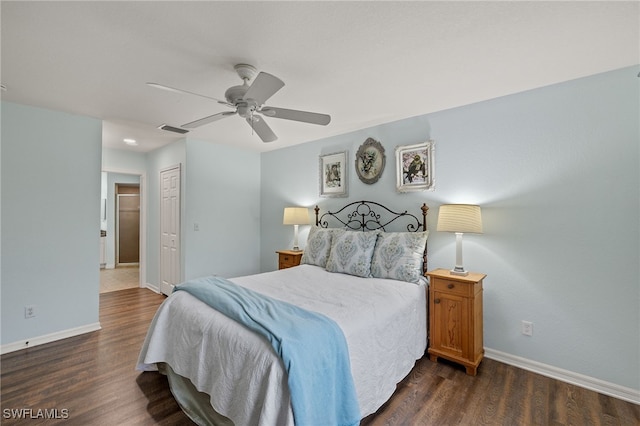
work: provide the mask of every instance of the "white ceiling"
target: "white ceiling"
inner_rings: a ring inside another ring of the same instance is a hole
[[[144,82],[155,82],[222,99],[227,88],[242,83],[232,68],[237,63],[247,63],[281,78],[287,84],[268,101],[269,105],[331,114],[332,120],[327,127],[270,118],[266,119],[280,139],[265,145],[237,115],[189,132],[191,137],[263,151],[311,141],[383,123],[463,105],[639,63],[639,2],[419,2],[274,2],[268,1],[122,2],[19,2],[1,1],[1,81],[8,89],[0,94],[4,100],[104,119],[103,145],[146,152],[183,136],[155,129],[162,123],[178,126],[202,117],[227,110],[225,106],[197,97],[149,88]],[[121,140],[126,137],[137,139],[139,147],[127,148]]]

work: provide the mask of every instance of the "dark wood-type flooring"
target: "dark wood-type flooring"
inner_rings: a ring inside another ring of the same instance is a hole
[[[1,424],[8,425],[26,424],[31,425],[191,425],[173,399],[164,376],[153,372],[140,373],[134,369],[142,341],[154,313],[164,297],[145,289],[130,289],[100,294],[100,318],[102,330],[3,355],[1,359]],[[363,419],[362,426],[393,425],[640,425],[640,406],[603,395],[487,359],[480,366],[476,377],[467,376],[461,367],[441,361],[434,363],[423,357],[399,386],[393,397],[375,414]],[[56,420],[33,419],[23,420],[12,418],[12,409],[25,413],[28,408],[32,417],[37,417],[41,409],[65,418]]]

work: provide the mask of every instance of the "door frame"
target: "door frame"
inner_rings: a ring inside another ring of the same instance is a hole
[[[138,170],[111,168],[103,168],[101,172],[124,174],[134,175],[139,176],[140,182],[140,217],[139,266],[139,287],[143,288],[147,287],[152,289],[152,287],[147,286],[147,275],[146,271],[147,265],[146,253],[147,249],[147,236],[148,194],[147,175],[145,170]]]
[[[138,262],[130,263],[126,263],[120,262],[120,207],[121,197],[138,197],[140,204],[141,200],[140,191],[136,194],[132,193],[130,194],[124,193],[122,194],[117,192],[118,184],[116,182],[116,190],[114,191],[115,199],[115,216],[114,220],[115,224],[114,228],[115,240],[115,266],[122,265],[139,265],[140,259],[140,246],[138,249]],[[139,209],[138,227],[140,228],[141,225],[140,220],[140,211]],[[132,185],[130,184],[123,184],[126,185]]]

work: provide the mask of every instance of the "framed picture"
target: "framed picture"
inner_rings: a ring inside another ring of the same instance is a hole
[[[434,190],[434,141],[429,141],[419,144],[396,147],[397,191],[402,192]]]
[[[356,173],[361,181],[366,184],[372,184],[378,181],[384,169],[386,160],[384,147],[377,141],[369,137],[359,148],[356,155],[355,162]]]
[[[342,152],[334,153],[320,156],[319,167],[320,197],[347,197],[347,151]]]

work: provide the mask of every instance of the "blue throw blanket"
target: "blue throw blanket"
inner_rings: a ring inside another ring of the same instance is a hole
[[[174,291],[186,291],[225,315],[267,338],[276,352],[282,359],[287,372],[294,421],[297,426],[338,426],[359,425],[360,413],[351,371],[347,344],[342,331],[336,323],[327,317],[260,294],[218,277],[205,277],[185,282],[175,287]]]

